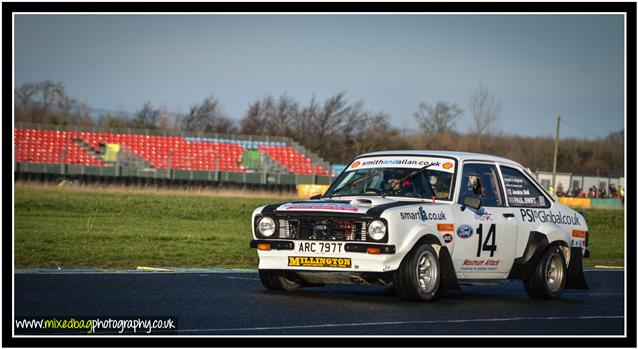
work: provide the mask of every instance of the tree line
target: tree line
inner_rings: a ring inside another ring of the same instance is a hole
[[[232,133],[289,137],[332,163],[347,163],[355,156],[365,152],[394,149],[424,149],[480,152],[509,158],[520,162],[533,170],[551,170],[553,158],[553,139],[546,137],[530,137],[506,135],[494,130],[502,112],[501,103],[484,84],[479,85],[470,98],[467,111],[470,116],[470,127],[467,133],[459,132],[455,124],[466,112],[460,104],[446,101],[421,101],[412,115],[419,126],[419,132],[405,133],[391,125],[389,114],[367,109],[362,101],[349,101],[344,90],[322,100],[313,97],[305,104],[288,95],[268,96],[250,103],[244,115],[236,122],[223,111],[221,102],[212,95],[192,105],[186,113],[173,115],[164,108],[154,107],[151,102],[146,102],[131,115],[123,111],[106,113],[94,118],[88,105],[68,96],[62,82],[46,81],[23,84],[15,89],[15,121],[64,125],[92,126],[110,128],[133,128],[162,129],[175,132],[197,132]],[[620,130],[605,137],[592,140],[578,139],[560,139],[557,171],[589,174],[618,175],[623,173],[624,131]]]

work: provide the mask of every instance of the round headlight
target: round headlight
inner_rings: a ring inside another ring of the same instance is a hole
[[[273,219],[269,217],[264,217],[259,220],[258,225],[258,230],[261,235],[265,237],[269,237],[273,235],[275,231],[275,223]]]
[[[378,241],[383,239],[385,237],[386,233],[386,227],[385,225],[382,221],[378,220],[374,220],[376,221],[371,222],[368,227],[368,233],[371,238]]]

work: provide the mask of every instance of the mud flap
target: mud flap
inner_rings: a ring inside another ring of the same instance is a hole
[[[527,244],[522,256],[514,259],[513,265],[508,276],[508,279],[514,279],[527,280],[530,276],[540,260],[544,251],[549,244],[546,235],[536,231],[530,231]]]
[[[567,271],[567,277],[565,285],[565,289],[590,289],[584,277],[583,267],[582,258],[583,260],[582,249],[579,247],[572,247],[570,253],[571,256],[570,260],[570,264]]]
[[[454,268],[452,259],[450,254],[447,248],[444,245],[440,250],[439,254],[439,258],[441,269],[441,281],[440,288],[446,290],[461,290],[460,286],[458,282]]]

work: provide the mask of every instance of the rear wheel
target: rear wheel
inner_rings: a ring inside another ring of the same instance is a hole
[[[259,269],[259,275],[260,279],[264,287],[270,290],[282,291],[286,291],[291,292],[295,290],[300,287],[300,284],[294,281],[287,278],[282,270],[265,270]]]
[[[566,263],[563,254],[558,246],[554,246],[547,249],[530,277],[524,281],[525,290],[530,298],[535,298],[554,299],[559,297],[562,293],[564,289],[566,279],[567,271]]]
[[[437,294],[439,288],[441,277],[441,272],[440,263],[436,252],[431,245],[423,244],[414,249],[405,257],[396,273],[395,271],[393,282],[397,294],[402,299],[414,301],[427,301],[433,299]]]

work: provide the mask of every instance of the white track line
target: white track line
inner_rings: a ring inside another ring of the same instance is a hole
[[[221,276],[221,277],[229,279],[239,279],[244,280],[259,281],[259,279],[257,278],[247,278],[243,277],[227,276]]]
[[[268,327],[227,328],[195,329],[187,329],[179,330],[180,333],[191,332],[209,332],[232,331],[250,331],[273,330],[296,329],[322,328],[341,327],[368,326],[398,325],[415,324],[443,324],[460,323],[483,322],[527,321],[552,320],[584,320],[607,319],[624,319],[624,316],[584,316],[572,317],[566,316],[564,317],[558,316],[556,317],[521,317],[485,319],[467,319],[445,320],[404,321],[384,322],[352,323],[327,324],[307,325],[280,326]]]

